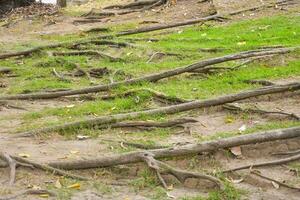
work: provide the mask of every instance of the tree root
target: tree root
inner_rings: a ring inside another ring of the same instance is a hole
[[[281,140],[299,137],[300,129],[300,125],[298,127],[283,129],[274,130],[263,132],[245,135],[241,135],[233,137],[220,139],[201,143],[197,144],[190,144],[163,149],[151,150],[147,151],[151,153],[155,159],[164,158],[169,158],[181,156],[186,156],[193,155],[201,153],[214,151],[220,149],[228,148],[238,146],[259,143],[268,142],[277,140]],[[119,155],[115,155],[104,157],[90,159],[69,161],[65,161],[53,162],[47,164],[53,167],[67,170],[82,169],[86,169],[104,167],[109,167],[126,164],[141,162],[144,152],[138,151],[133,152],[125,153]]]
[[[26,159],[18,156],[12,156],[4,153],[0,153],[0,159],[1,159],[7,162],[11,170],[10,177],[10,183],[13,183],[15,179],[15,169],[17,164],[21,166],[41,169],[41,170],[50,172],[54,174],[65,176],[71,178],[81,180],[89,180],[88,178],[76,175],[74,175],[68,172],[49,166],[45,164],[40,164]]]
[[[235,171],[246,169],[253,169],[255,167],[271,166],[275,165],[279,165],[294,161],[299,160],[300,158],[300,154],[297,154],[297,155],[282,159],[274,160],[272,161],[259,163],[255,164],[247,165],[230,169],[222,171],[224,173]]]
[[[239,105],[233,104],[227,104],[222,106],[224,107],[222,108],[232,111],[239,112],[250,113],[267,114],[274,114],[283,115],[296,120],[300,120],[300,117],[293,113],[289,113],[277,111],[270,111],[262,110],[258,108],[244,108],[237,106]]]
[[[125,148],[127,148],[123,146],[130,146],[135,148],[147,150],[154,149],[160,149],[167,148],[167,146],[155,145],[148,144],[144,144],[129,142],[121,140],[104,139],[101,139],[104,141],[120,143],[121,146]]]
[[[55,56],[72,56],[87,55],[100,56],[98,57],[106,58],[112,61],[118,61],[122,60],[120,58],[116,58],[112,56],[96,51],[93,51],[89,50],[87,51],[78,51],[62,52],[52,52],[52,55]]]
[[[243,82],[250,84],[258,84],[264,86],[270,86],[275,85],[273,82],[265,80],[246,80]]]
[[[99,98],[103,100],[109,100],[117,98],[127,97],[130,96],[135,95],[140,92],[146,92],[150,93],[153,97],[160,101],[171,104],[176,104],[189,102],[192,100],[187,100],[177,97],[169,96],[161,92],[159,92],[149,88],[140,88],[138,89],[134,89],[126,91],[127,92],[111,95],[104,95],[97,98]]]
[[[4,196],[0,197],[0,200],[9,200],[14,199],[21,196],[28,195],[41,195],[46,194],[50,196],[58,196],[55,193],[48,190],[44,190],[28,189],[30,190],[25,190],[17,193],[17,194],[10,195],[8,196]]]
[[[66,78],[62,75],[57,72],[55,68],[53,68],[52,72],[59,80],[67,82],[70,82],[70,80]]]
[[[288,53],[298,48],[285,48],[279,49],[277,48],[273,50],[257,50],[247,51],[216,58],[213,58],[195,63],[188,66],[182,67],[159,73],[152,74],[137,78],[130,79],[125,81],[116,82],[111,84],[94,86],[81,89],[66,91],[51,93],[46,93],[24,94],[15,95],[7,96],[0,96],[0,100],[14,100],[19,99],[17,100],[34,99],[45,99],[56,98],[64,96],[69,96],[79,94],[83,94],[94,93],[102,91],[107,91],[113,88],[117,88],[117,87],[126,85],[130,85],[142,82],[155,82],[159,80],[189,72],[207,67],[213,65],[229,61],[242,59],[254,57],[270,55]]]
[[[122,121],[130,119],[138,118],[142,116],[148,116],[160,114],[173,114],[190,110],[214,106],[222,105],[226,103],[230,103],[241,100],[253,97],[264,95],[277,93],[289,91],[295,91],[300,89],[300,83],[294,83],[292,84],[280,85],[265,87],[259,89],[251,90],[235,94],[223,96],[217,98],[205,100],[197,100],[189,102],[159,108],[137,112],[117,114],[115,115],[102,116],[90,119],[79,121],[67,123],[63,125],[54,126],[35,130],[17,134],[15,137],[27,137],[42,133],[46,133],[71,129],[77,128],[92,127],[104,125]]]
[[[10,174],[9,185],[11,186],[13,185],[15,181],[16,171],[16,161],[12,159],[9,155],[5,153],[1,153],[0,158],[4,159],[7,162],[10,169]]]
[[[165,181],[161,175],[162,174],[170,174],[174,176],[178,180],[182,183],[184,183],[188,178],[192,178],[205,179],[210,181],[216,184],[217,187],[221,189],[223,188],[223,186],[220,180],[212,176],[193,172],[190,172],[182,170],[177,169],[161,161],[156,160],[151,152],[144,152],[141,156],[141,160],[142,160],[147,164],[149,168],[155,171],[161,183],[165,189],[169,189]]]
[[[300,148],[299,150],[284,152],[280,152],[272,153],[272,155],[279,155],[277,156],[286,155],[291,155],[300,154]]]
[[[271,178],[261,174],[262,173],[255,171],[257,170],[251,170],[250,173],[255,175],[259,177],[270,181],[273,182],[277,183],[277,184],[287,188],[296,190],[300,191],[300,188],[292,186],[289,185],[277,180]]]
[[[192,118],[180,118],[178,119],[170,120],[165,122],[161,122],[143,121],[136,121],[120,122],[114,123],[104,127],[105,127],[114,128],[123,128],[128,127],[126,128],[133,127],[139,127],[137,128],[144,127],[151,128],[155,127],[158,128],[177,127],[181,126],[182,124],[189,123],[194,123],[198,121]],[[103,128],[103,127],[99,127],[99,128]]]

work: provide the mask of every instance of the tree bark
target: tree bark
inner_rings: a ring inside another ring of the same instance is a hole
[[[199,144],[190,144],[182,146],[163,149],[152,150],[148,150],[153,156],[153,157],[157,159],[162,158],[168,158],[182,156],[193,155],[205,152],[209,152],[221,149],[244,145],[267,142],[278,140],[290,139],[291,138],[300,137],[300,126],[296,127],[283,129],[274,130],[252,134],[244,135],[204,142]],[[52,162],[47,164],[53,167],[67,170],[82,169],[86,169],[104,167],[110,167],[118,165],[129,164],[131,163],[142,162],[142,155],[146,152],[142,151],[134,151],[136,152],[125,153],[120,155],[116,155],[91,159],[68,161]]]

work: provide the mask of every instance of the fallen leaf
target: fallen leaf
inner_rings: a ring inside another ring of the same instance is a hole
[[[246,125],[243,125],[238,129],[241,134],[243,132],[247,129]]]
[[[76,150],[71,150],[70,153],[73,154],[78,154],[80,152]]]
[[[225,118],[225,123],[231,123],[235,120],[231,117],[229,116]]]
[[[237,147],[231,147],[230,149],[231,153],[235,155],[236,156],[241,156],[242,155],[241,148],[240,146],[235,146]]]
[[[55,187],[59,189],[63,187],[62,186],[59,179],[55,182]]]
[[[271,182],[274,187],[274,188],[279,189],[280,185],[279,187],[279,184],[275,183],[277,182],[272,181]]]
[[[78,135],[76,136],[78,140],[84,140],[90,138],[90,136],[82,135]]]
[[[168,193],[166,193],[169,198],[175,199],[176,197]]]
[[[31,156],[29,154],[23,153],[19,153],[18,156],[25,158],[29,158]]]
[[[74,183],[76,184],[73,184],[67,187],[68,188],[76,189],[80,189],[81,185],[78,183]]]
[[[237,45],[239,46],[246,45],[246,42],[244,41],[242,42],[238,42]]]
[[[40,195],[39,196],[39,197],[44,198],[48,198],[49,196],[49,194],[42,194]]]
[[[232,179],[231,182],[235,184],[237,184],[243,182],[245,180],[242,178],[240,179],[235,179],[237,180]]]
[[[73,104],[65,106],[68,108],[72,108],[76,106]]]

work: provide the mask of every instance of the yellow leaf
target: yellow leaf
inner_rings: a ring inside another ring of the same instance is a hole
[[[49,196],[49,194],[42,194],[40,195],[39,196],[39,197],[46,198],[50,197]]]
[[[226,123],[231,123],[235,120],[231,117],[226,117],[225,122]]]
[[[76,150],[71,150],[70,153],[73,154],[78,154],[80,152]]]
[[[23,153],[19,153],[18,156],[25,158],[29,158],[31,156],[29,154]]]
[[[55,182],[55,187],[59,189],[63,187],[62,186],[59,179]]]
[[[239,46],[246,45],[246,42],[244,41],[242,42],[238,42],[237,45]]]
[[[81,185],[78,183],[74,183],[76,184],[73,184],[67,187],[68,188],[76,189],[80,189]]]

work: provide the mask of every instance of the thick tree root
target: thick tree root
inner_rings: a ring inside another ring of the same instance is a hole
[[[250,84],[258,84],[264,86],[268,86],[275,85],[273,82],[265,80],[246,80],[243,82]]]
[[[247,165],[230,169],[222,171],[223,172],[225,173],[235,171],[246,169],[252,169],[256,167],[272,166],[277,165],[284,164],[286,163],[295,161],[300,159],[300,154],[297,154],[297,155],[282,159],[275,160],[267,162],[265,162],[254,164]],[[300,137],[300,133],[299,131],[299,135]]]
[[[82,94],[94,93],[102,91],[107,91],[113,88],[116,88],[120,86],[130,85],[142,82],[155,82],[159,80],[189,72],[207,67],[213,65],[229,61],[238,60],[248,58],[268,55],[281,54],[288,53],[298,48],[281,48],[283,49],[265,50],[255,50],[247,51],[216,58],[212,58],[192,64],[188,66],[181,67],[167,71],[159,73],[152,74],[137,78],[130,79],[125,81],[117,82],[106,85],[102,85],[89,87],[81,89],[73,90],[58,92],[46,93],[24,94],[15,95],[7,96],[0,96],[0,100],[16,100],[37,99],[45,99],[56,98],[64,96],[69,96],[73,95]]]
[[[295,91],[300,89],[300,83],[294,83],[292,84],[280,85],[265,87],[259,89],[251,90],[243,92],[236,94],[228,95],[212,99],[204,100],[197,100],[189,102],[164,107],[160,108],[143,111],[128,113],[97,117],[91,119],[74,122],[68,123],[61,125],[45,128],[30,131],[22,133],[16,134],[15,137],[27,137],[42,133],[46,133],[66,130],[83,128],[86,127],[92,127],[104,125],[118,122],[130,119],[138,118],[142,116],[148,116],[160,114],[173,114],[190,110],[208,107],[221,105],[253,97],[270,94],[283,92],[290,91]]]
[[[165,181],[161,175],[162,174],[170,174],[174,176],[178,180],[182,183],[184,183],[188,178],[192,178],[205,179],[210,181],[214,183],[222,190],[223,186],[220,180],[212,176],[198,173],[181,170],[174,168],[167,164],[161,161],[156,160],[151,152],[144,152],[141,156],[141,160],[142,160],[147,164],[149,168],[155,171],[161,183],[165,189],[169,189]]]
[[[241,135],[233,137],[220,139],[201,143],[197,144],[190,144],[163,149],[151,150],[147,151],[152,154],[155,159],[164,158],[169,158],[181,156],[186,156],[193,155],[201,153],[215,151],[221,149],[244,145],[259,143],[295,138],[300,136],[300,127],[298,127],[283,129],[274,130],[252,134],[246,135]],[[126,164],[141,162],[143,161],[142,157],[145,153],[142,151],[136,151],[118,155],[89,159],[81,160],[52,162],[47,164],[53,167],[63,169],[69,170],[80,169],[86,169],[104,167],[109,167]]]

